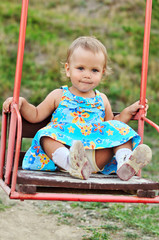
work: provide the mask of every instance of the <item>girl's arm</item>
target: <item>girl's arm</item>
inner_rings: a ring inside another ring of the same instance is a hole
[[[145,107],[138,102],[140,101],[138,101],[136,102],[123,110],[120,114],[114,117],[115,120],[117,120],[121,121],[125,123],[128,123],[135,114],[136,116],[136,114],[139,109],[143,109]],[[148,106],[147,102],[148,102],[146,99],[145,112],[147,113]]]
[[[36,123],[41,121],[45,119],[57,108],[59,103],[61,99],[62,93],[62,89],[57,89],[48,94],[48,96],[43,100],[45,101],[41,102],[36,108],[33,104],[28,103],[26,99],[22,97],[19,98],[19,109],[22,116],[28,121],[32,123]],[[3,107],[4,112],[8,112],[10,111],[10,107],[13,100],[13,98],[9,98],[4,102]]]
[[[105,108],[105,119],[104,119],[105,121],[112,120],[118,120],[125,123],[128,123],[135,114],[136,116],[136,114],[139,109],[143,109],[144,107],[144,106],[139,104],[139,101],[138,101],[126,108],[119,114],[115,116],[113,114],[110,103],[108,99],[105,94],[102,94],[101,92],[101,96],[103,100]],[[148,106],[148,102],[146,99],[145,110],[145,116],[147,113]]]
[[[105,109],[105,116],[104,121],[106,121],[113,120],[114,116],[112,111],[110,103],[108,99],[105,94],[101,93],[101,97],[102,97]]]

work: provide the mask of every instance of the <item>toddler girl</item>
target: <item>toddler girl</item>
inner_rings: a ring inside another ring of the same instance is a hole
[[[22,165],[23,169],[38,170],[45,170],[54,171],[57,166],[61,169],[69,172],[72,176],[83,179],[88,179],[92,172],[101,172],[105,174],[116,173],[121,180],[128,180],[138,172],[143,167],[150,162],[152,154],[148,146],[143,144],[139,145],[140,141],[140,136],[131,128],[126,124],[139,109],[144,107],[137,102],[124,109],[119,115],[114,116],[107,96],[95,89],[101,81],[103,74],[108,72],[107,59],[107,51],[103,44],[94,37],[78,37],[71,45],[68,50],[67,56],[67,60],[65,64],[66,75],[71,81],[71,87],[63,86],[62,88],[54,90],[36,107],[30,104],[21,96],[19,100],[19,106],[20,112],[25,119],[32,123],[40,122],[52,114],[51,122],[45,127],[39,130],[36,134],[29,149],[26,153]],[[3,105],[4,111],[8,113],[12,98],[8,98]],[[146,102],[145,107],[145,113],[148,107]]]

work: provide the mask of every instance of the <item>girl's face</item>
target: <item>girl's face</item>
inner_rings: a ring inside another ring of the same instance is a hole
[[[98,53],[94,53],[89,50],[86,50],[80,47],[76,49],[75,49],[72,55],[71,55],[69,63],[65,63],[66,75],[71,79],[72,85],[70,89],[74,92],[73,93],[78,95],[79,96],[91,97],[95,95],[94,94],[93,90],[100,82],[104,72],[105,72],[104,65],[105,59],[104,55],[102,51]]]

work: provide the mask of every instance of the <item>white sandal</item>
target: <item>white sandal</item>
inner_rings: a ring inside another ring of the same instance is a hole
[[[128,180],[136,174],[136,173],[150,162],[152,158],[152,152],[150,148],[146,145],[145,144],[141,144],[134,150],[128,160],[121,165],[117,171],[117,174],[120,179],[126,181]]]

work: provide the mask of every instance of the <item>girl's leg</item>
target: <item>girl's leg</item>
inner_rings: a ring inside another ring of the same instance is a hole
[[[126,143],[117,147],[110,149],[99,149],[95,151],[95,161],[98,168],[102,170],[105,165],[109,162],[114,154],[115,154],[118,165],[117,174],[120,179],[124,180],[128,180],[138,172],[139,170],[150,162],[152,156],[151,149],[147,146],[143,144],[139,145],[132,153],[132,145],[131,140]],[[86,155],[81,141],[76,141],[70,149],[70,152],[63,144],[48,137],[42,137],[41,142],[43,149],[49,158],[53,160],[56,165],[66,170],[68,170],[71,175],[79,178],[86,179],[90,176],[91,172],[91,167],[89,163],[88,159]]]
[[[151,160],[152,156],[152,152],[150,148],[146,145],[144,144],[140,144],[136,149],[132,151],[132,144],[131,140],[126,143],[120,146],[114,148],[114,151],[117,163],[117,174],[120,179],[126,181],[133,177],[134,175],[138,173],[138,171],[148,164]]]
[[[69,152],[65,145],[49,137],[42,137],[41,140],[41,145],[44,151],[49,158],[52,159],[57,166],[65,169],[66,171],[68,167],[68,158]],[[97,167],[101,170],[102,170],[104,166],[108,163],[116,152],[120,149],[126,148],[131,149],[132,147],[131,141],[128,142],[113,149],[114,148],[111,148],[99,149],[95,151],[95,159]]]
[[[109,163],[112,158],[114,154],[113,153],[113,149],[109,148],[104,148],[106,149],[99,149],[95,150],[95,159],[97,167],[101,170],[103,169],[105,165]]]
[[[65,145],[49,137],[42,137],[40,142],[43,149],[47,156],[51,159],[52,159],[52,155],[58,148],[65,147]]]
[[[112,148],[99,149],[95,151],[95,158],[96,164],[99,169],[103,169],[104,166],[109,163],[113,156],[114,155],[116,154],[118,150],[123,149],[133,150],[132,149],[132,145],[131,140],[127,142],[126,143],[116,147]]]
[[[114,154],[116,154],[117,151],[124,148],[130,149],[132,152],[132,142],[130,139],[129,141],[119,146],[113,148],[113,149]]]
[[[132,142],[131,140],[119,146],[113,148],[115,149],[113,149],[117,163],[117,172],[119,168],[128,160],[132,153]]]
[[[49,137],[42,137],[41,140],[41,145],[44,151],[49,158],[53,160],[54,163],[59,167],[65,170],[68,170],[69,166],[69,151],[67,147],[63,144]]]
[[[112,149],[104,149],[96,150],[96,157],[95,161],[98,168],[101,169],[108,163],[114,154],[115,154],[116,159],[117,163],[117,174],[120,179],[123,180],[127,181],[128,180],[136,174],[139,170],[145,166],[151,161],[152,155],[151,149],[146,145],[144,144],[139,145],[133,152],[132,149],[132,144],[131,140],[126,143]]]
[[[51,159],[52,159],[55,164],[59,167],[63,169],[68,171],[72,176],[83,179],[88,179],[91,173],[92,173],[92,169],[85,152],[83,145],[81,141],[74,141],[70,149],[66,148],[66,146],[59,142],[52,139],[53,138],[46,137],[42,137],[41,142],[42,147],[47,156]]]

